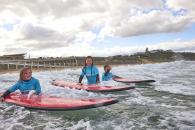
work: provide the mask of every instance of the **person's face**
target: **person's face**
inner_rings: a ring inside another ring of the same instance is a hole
[[[91,58],[87,58],[86,61],[86,65],[88,66],[92,65],[92,61],[93,62]]]
[[[112,67],[108,66],[105,68],[105,72],[107,72],[111,70],[111,68]]]
[[[32,71],[29,69],[25,71],[24,70],[23,76],[23,80],[30,80],[32,75]]]

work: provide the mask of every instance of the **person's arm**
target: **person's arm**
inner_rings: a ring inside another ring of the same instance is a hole
[[[40,94],[41,92],[41,88],[39,80],[36,80],[35,87],[35,92],[36,94]]]
[[[18,89],[20,84],[19,81],[17,83],[8,89],[8,90],[10,93],[14,92]]]
[[[96,79],[96,83],[100,83],[99,71],[97,67],[95,66]]]
[[[41,93],[41,87],[39,81],[39,80],[33,78],[32,83],[33,81],[34,87],[34,89],[29,91],[27,98],[28,99],[30,99],[33,94],[36,94],[37,95]]]
[[[78,84],[79,83],[81,83],[84,76],[80,75],[79,80]]]
[[[116,78],[122,78],[120,76],[114,75],[111,77]]]
[[[18,88],[18,84],[19,86],[18,81],[16,84],[11,87],[5,92],[0,96],[0,101],[3,101],[5,97],[9,95],[11,93],[17,90]]]
[[[8,90],[4,92],[3,95],[0,96],[4,98],[7,96],[11,93],[11,92]]]
[[[5,100],[3,99],[11,93],[17,90],[19,85],[19,82],[16,83],[16,84],[11,87],[2,95],[0,100],[2,100],[0,101]]]
[[[28,94],[27,99],[31,99],[29,98],[35,93],[37,92],[34,90],[30,90]]]
[[[98,75],[97,73],[96,79],[96,83],[100,83],[99,73]]]
[[[4,101],[4,98],[10,94],[11,92],[8,90],[4,92],[0,97],[0,102]]]

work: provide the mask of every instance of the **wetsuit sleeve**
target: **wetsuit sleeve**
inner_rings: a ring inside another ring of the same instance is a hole
[[[35,87],[36,94],[40,94],[41,92],[41,88],[39,80],[36,80]]]
[[[4,98],[7,96],[11,93],[8,89],[7,91],[3,93],[4,94],[0,96]]]
[[[79,79],[79,83],[81,83],[84,76],[80,75]]]
[[[17,82],[17,83],[8,89],[10,93],[14,92],[15,91],[19,88],[20,83]]]
[[[86,73],[84,70],[86,68],[84,67],[83,66],[82,71],[79,78],[79,83],[81,83],[83,78]]]
[[[80,75],[81,76],[83,76],[83,78],[86,73],[84,68],[83,67]]]

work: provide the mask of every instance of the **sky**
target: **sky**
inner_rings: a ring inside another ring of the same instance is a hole
[[[35,0],[31,1],[27,0],[0,0],[0,55],[26,53],[27,56],[32,58],[41,57],[58,57],[81,56],[102,56],[125,55],[129,55],[138,52],[144,52],[147,47],[150,50],[160,49],[177,51],[182,52],[195,52],[195,4],[194,0]]]

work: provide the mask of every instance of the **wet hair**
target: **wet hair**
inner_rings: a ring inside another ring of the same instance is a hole
[[[108,67],[110,66],[107,64],[105,65],[104,66],[104,70]]]
[[[110,67],[110,65],[106,64],[104,67],[104,71],[105,71],[104,75],[107,76],[111,69],[106,70],[107,67]]]
[[[22,81],[23,80],[23,76],[24,74],[27,70],[31,70],[32,72],[31,68],[27,67],[23,68],[20,72],[19,79],[19,81]]]
[[[87,56],[85,59],[85,66],[87,66],[86,61],[88,59],[92,59],[92,67],[93,65],[93,60],[92,56]]]

